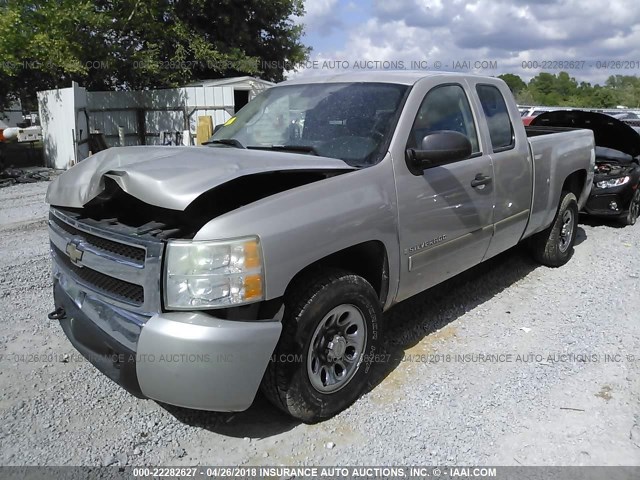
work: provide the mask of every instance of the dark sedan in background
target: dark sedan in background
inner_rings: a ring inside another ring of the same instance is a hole
[[[593,189],[583,211],[590,215],[617,218],[627,225],[635,224],[640,214],[640,133],[633,127],[617,119],[605,114],[576,110],[560,110],[541,114],[531,121],[530,126],[547,126],[591,129],[594,133],[596,148],[596,163]]]

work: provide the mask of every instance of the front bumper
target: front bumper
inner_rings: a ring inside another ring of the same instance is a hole
[[[218,411],[241,411],[247,409],[253,401],[267,365],[279,338],[282,326],[278,320],[256,321],[221,320],[202,312],[161,313],[148,317],[128,313],[106,303],[59,270],[54,277],[54,306],[63,308],[67,315],[59,321],[65,333],[76,349],[103,373],[135,395],[182,407]]]
[[[592,192],[583,210],[590,215],[616,217],[626,215],[629,209],[633,195],[637,186],[627,184],[622,186],[604,189],[598,188],[594,185]]]

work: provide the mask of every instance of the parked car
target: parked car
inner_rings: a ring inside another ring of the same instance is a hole
[[[500,79],[459,74],[431,74],[400,72],[357,72],[290,80],[261,93],[216,132],[206,147],[114,147],[86,159],[51,183],[46,199],[51,205],[49,228],[53,266],[55,309],[49,317],[58,320],[73,345],[105,374],[139,396],[198,410],[239,411],[250,407],[259,386],[276,406],[307,423],[330,417],[353,403],[366,387],[373,364],[381,359],[382,313],[390,307],[526,240],[538,262],[555,268],[569,261],[576,237],[578,210],[584,206],[593,183],[594,137],[590,130],[547,129],[528,139],[509,87]],[[292,114],[299,128],[291,129]]]
[[[620,113],[609,113],[610,116],[619,120],[638,120],[640,117],[636,114],[632,112],[624,112]]]
[[[635,225],[640,213],[640,135],[637,130],[621,121],[606,114],[576,110],[550,112],[540,115],[531,122],[531,126],[585,128],[593,130],[596,144],[596,159],[594,185],[588,201],[584,207],[584,212],[595,216],[616,218],[628,225]]]

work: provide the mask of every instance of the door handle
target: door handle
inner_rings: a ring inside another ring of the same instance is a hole
[[[471,186],[475,188],[478,187],[482,187],[492,182],[492,177],[490,176],[486,176],[480,173],[478,173],[475,178],[475,179],[471,181]]]

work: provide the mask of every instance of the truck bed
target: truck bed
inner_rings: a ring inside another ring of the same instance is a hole
[[[542,126],[525,126],[525,131],[528,138],[537,137],[537,136],[546,135],[569,131],[578,130],[577,128],[569,127],[564,127]]]

